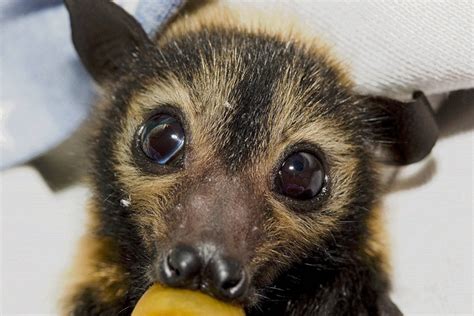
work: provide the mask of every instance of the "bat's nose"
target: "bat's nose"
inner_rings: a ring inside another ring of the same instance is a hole
[[[248,277],[240,262],[236,259],[229,257],[222,256],[218,251],[214,252],[211,257],[206,258],[206,251],[200,251],[199,247],[195,247],[181,244],[174,247],[170,250],[161,263],[160,268],[160,272],[161,282],[168,286],[195,289],[199,289],[223,300],[239,300],[243,298],[247,295],[249,284]],[[210,246],[206,245],[202,248],[207,248]]]
[[[202,262],[198,252],[193,247],[185,245],[178,245],[172,249],[164,259],[161,265],[161,277],[163,282],[167,285],[174,287],[193,287],[198,279],[202,266]]]
[[[248,278],[240,263],[236,260],[231,258],[225,258],[217,256],[212,258],[209,264],[209,270],[211,291],[213,292],[215,296],[225,299],[230,299],[230,300],[242,298],[247,294],[248,288]]]

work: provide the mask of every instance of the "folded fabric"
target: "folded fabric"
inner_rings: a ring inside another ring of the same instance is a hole
[[[359,92],[405,99],[411,97],[413,90],[422,90],[428,95],[474,87],[474,21],[473,17],[474,5],[473,0],[439,1],[363,1],[348,0],[338,1],[316,0],[221,0],[229,4],[265,12],[274,11],[284,19],[295,19],[304,31],[330,46],[338,59],[344,62],[352,77]],[[282,22],[275,20],[276,25]]]

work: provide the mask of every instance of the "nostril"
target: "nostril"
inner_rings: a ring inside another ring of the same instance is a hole
[[[224,296],[229,298],[232,299],[237,299],[243,297],[247,292],[247,285],[246,274],[242,270],[238,278],[230,279],[224,281],[221,286],[221,292],[222,290]]]
[[[238,262],[232,259],[218,259],[211,262],[211,267],[213,270],[212,277],[213,289],[216,295],[222,298],[229,299],[239,299],[247,295],[248,285],[247,275]]]
[[[239,284],[242,281],[239,279],[233,279],[235,280],[230,280],[224,281],[223,285],[222,283],[222,288],[225,290],[230,290]]]
[[[174,259],[173,261],[170,256],[167,256],[166,261],[167,261],[166,264],[169,270],[170,274],[174,274],[177,278],[178,277],[181,275],[179,264],[176,263]]]
[[[172,249],[164,259],[160,270],[161,278],[164,283],[171,286],[186,286],[190,285],[199,273],[201,268],[201,261],[198,253],[193,247],[185,245],[178,245]]]

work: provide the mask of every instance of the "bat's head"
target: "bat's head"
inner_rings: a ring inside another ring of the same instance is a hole
[[[407,164],[419,160],[429,153],[436,138],[436,130],[431,113],[421,97],[410,103],[357,95],[336,63],[316,45],[275,33],[242,27],[210,25],[191,22],[185,32],[181,26],[174,33],[153,43],[134,19],[109,1],[70,1],[68,5],[71,15],[74,44],[86,68],[105,90],[95,148],[94,180],[97,201],[101,205],[100,232],[116,240],[121,258],[137,296],[150,284],[156,282],[178,287],[198,289],[223,299],[251,304],[257,301],[262,290],[270,287],[291,267],[312,258],[314,264],[327,265],[329,258],[336,261],[363,244],[368,217],[379,192],[375,163]],[[338,244],[337,248],[329,248],[327,243]]]

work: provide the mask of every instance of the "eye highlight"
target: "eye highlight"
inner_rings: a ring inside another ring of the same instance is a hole
[[[297,200],[308,200],[314,198],[323,188],[325,181],[325,173],[321,160],[314,155],[308,152],[302,151],[291,154],[282,164],[276,176],[275,182],[276,190],[281,194]]]
[[[140,131],[140,139],[141,149],[149,159],[158,164],[163,165],[167,164],[177,157],[184,146],[185,138],[184,130],[180,122],[172,116],[165,114],[158,114],[153,116],[145,122]]]

